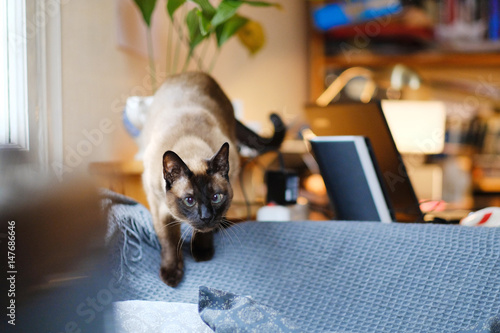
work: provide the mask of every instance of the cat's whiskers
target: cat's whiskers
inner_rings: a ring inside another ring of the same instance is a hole
[[[222,246],[224,249],[224,253],[226,256],[227,252],[226,240],[224,236],[226,235],[224,229],[224,227],[218,224],[217,229],[219,232],[219,229],[222,235],[220,238],[222,241]]]
[[[193,244],[195,236],[197,232],[197,230],[193,228],[193,231],[190,242],[190,250],[192,254],[193,252]]]
[[[184,241],[182,235],[179,239],[176,249],[177,256],[178,258],[181,251],[182,251],[182,247],[183,241]]]
[[[189,233],[192,230],[189,228],[187,228],[183,231],[182,231],[178,244],[177,249],[177,253],[178,257],[179,255],[182,251],[182,246],[184,242],[185,238]]]
[[[223,235],[221,238],[227,237],[233,246],[234,244],[233,239],[235,236],[241,246],[241,242],[234,230],[230,230],[231,222],[225,219],[222,219],[220,224],[219,227],[220,230]]]
[[[163,225],[162,228],[166,228],[178,225],[182,225],[182,222],[180,221],[175,220],[173,221]]]
[[[231,232],[238,241],[240,245],[242,244],[240,239],[238,236],[237,232],[231,228],[238,229],[236,228],[240,228],[238,230],[242,232],[244,232],[244,230],[241,226],[236,223],[224,218],[223,221],[223,225],[227,227],[226,230],[227,233]]]
[[[226,218],[224,218],[228,225],[235,228],[238,228],[244,232],[244,228],[238,223],[248,221],[247,219],[235,219],[238,221],[233,221],[229,220]]]
[[[239,224],[241,222],[247,221],[243,219],[239,219],[241,220],[235,222],[230,220],[226,218],[225,219],[224,217],[225,223],[226,221],[229,226],[232,226],[236,228],[240,228],[240,230],[244,230],[243,229]]]
[[[223,236],[221,237],[224,238],[226,237],[231,244],[232,245],[234,245],[234,243],[230,233],[228,232],[228,228],[226,222],[227,221],[221,221],[221,225],[219,227]]]

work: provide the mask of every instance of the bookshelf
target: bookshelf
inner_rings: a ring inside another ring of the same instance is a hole
[[[421,52],[408,55],[383,55],[369,54],[354,56],[349,60],[342,56],[333,56],[325,57],[325,65],[330,66],[338,66],[342,67],[357,66],[378,67],[387,66],[392,64],[399,63],[410,66],[420,67],[424,66],[429,67],[440,67],[444,66],[449,67],[479,67],[500,66],[500,54],[484,53],[454,53],[432,52]]]
[[[478,44],[479,51],[469,46],[466,52],[453,51],[443,45],[432,42],[435,47],[409,52],[403,52],[379,53],[371,51],[370,48],[352,48],[346,53],[328,54],[325,45],[327,40],[332,41],[330,32],[321,32],[314,27],[310,13],[316,7],[326,2],[313,1],[307,1],[308,13],[308,50],[309,102],[313,102],[325,90],[325,73],[333,69],[341,70],[349,67],[358,66],[367,67],[373,69],[387,68],[396,64],[402,64],[417,69],[423,69],[427,70],[447,68],[464,69],[482,68],[483,69],[500,67],[500,46],[492,51],[481,51],[485,45],[495,45],[499,42]]]
[[[393,28],[389,30],[399,35],[399,40],[403,41],[406,33],[413,37],[425,35],[426,39],[421,50],[417,46],[410,51],[403,48],[399,53],[397,47],[382,50],[376,48],[372,49],[373,42],[367,47],[347,48],[345,53],[338,47],[333,47],[334,53],[330,44],[339,36],[345,38],[339,40],[339,44],[346,41],[345,36],[349,37],[349,29],[345,29],[339,33],[330,31],[322,32],[314,27],[311,12],[317,6],[336,1],[306,1],[308,9],[308,73],[309,83],[308,102],[313,104],[326,88],[325,78],[328,73],[336,73],[355,66],[365,67],[374,71],[382,73],[397,64],[407,65],[425,78],[455,80],[458,86],[461,79],[477,80],[479,87],[491,77],[491,87],[500,88],[496,79],[500,73],[500,44],[499,40],[493,40],[486,34],[479,40],[468,42],[449,42],[445,43],[436,39],[435,34],[432,30],[434,26],[428,26],[427,35],[421,30],[416,31]],[[463,158],[473,167],[469,170],[472,180],[471,186],[474,191],[475,207],[497,205],[500,201],[500,168],[498,167],[499,155],[498,151],[486,152],[484,147],[476,147],[471,150],[467,150],[467,145],[460,143],[458,150],[444,152],[449,156]],[[491,119],[481,119],[491,128],[495,127],[498,120],[500,107],[499,98],[495,97],[495,102],[490,101],[490,105],[497,110],[496,115],[490,115]],[[450,91],[440,91],[441,95],[463,101],[467,100],[467,92],[456,96]],[[477,97],[477,91],[472,90],[469,96]],[[454,2],[454,0],[447,0],[434,3]],[[366,31],[362,26],[360,26],[361,31]],[[490,127],[490,120],[495,123]],[[449,149],[451,144],[446,144]]]

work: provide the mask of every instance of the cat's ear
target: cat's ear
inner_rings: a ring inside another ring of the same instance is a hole
[[[184,162],[175,152],[171,151],[166,151],[163,156],[163,175],[166,182],[166,186],[167,190],[170,190],[174,182],[183,177],[190,178],[191,172],[187,166]]]
[[[208,161],[208,166],[207,173],[212,174],[219,173],[223,175],[228,180],[229,166],[229,145],[226,141],[221,147],[217,153]]]

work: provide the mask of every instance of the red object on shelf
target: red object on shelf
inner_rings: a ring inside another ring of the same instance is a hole
[[[371,38],[406,37],[414,38],[422,40],[433,40],[434,36],[434,32],[433,29],[424,27],[410,27],[400,23],[389,24],[385,26],[381,23],[374,21],[361,24],[344,27],[330,30],[326,33],[327,37],[337,39],[348,39],[365,36]]]
[[[451,24],[453,23],[455,19],[456,7],[456,0],[445,0],[444,2],[443,21],[443,22],[447,24]]]

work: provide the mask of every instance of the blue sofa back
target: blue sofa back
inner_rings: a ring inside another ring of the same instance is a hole
[[[189,238],[184,242],[185,278],[177,288],[168,287],[159,278],[160,253],[149,213],[143,206],[114,195],[107,198],[110,209],[108,239],[112,247],[112,266],[120,279],[121,301],[131,299],[197,303],[199,286],[206,286],[242,295],[250,295],[254,300],[279,311],[310,332],[455,332],[468,329],[500,313],[500,229],[426,224],[385,224],[369,222],[301,222],[279,223],[245,222],[215,235],[216,253],[213,259],[207,262],[194,262],[189,252]]]

